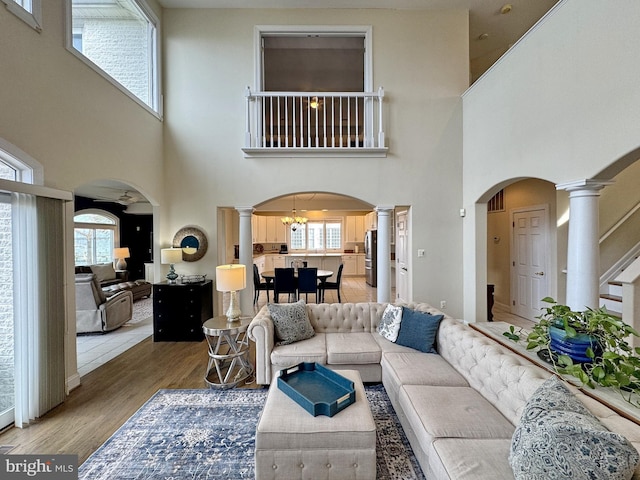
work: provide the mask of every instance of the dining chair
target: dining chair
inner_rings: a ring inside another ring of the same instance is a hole
[[[340,289],[341,283],[341,278],[344,264],[340,264],[336,278],[336,282],[327,282],[329,281],[322,282],[318,285],[318,289],[320,293],[320,301],[324,303],[325,295],[325,290],[336,290],[338,298],[338,303],[341,303]]]
[[[291,294],[297,301],[297,286],[293,268],[274,268],[274,302],[279,304],[279,296],[284,293],[288,294],[288,301],[291,302]]]
[[[317,304],[319,299],[318,290],[318,283],[317,268],[313,267],[314,268],[298,268],[298,297],[300,297],[304,292],[305,296],[305,300],[308,304],[308,294],[312,293],[316,295],[315,299]]]
[[[254,306],[258,303],[260,291],[265,291],[267,298],[267,302],[269,302],[269,291],[274,289],[272,282],[261,282],[258,266],[254,264],[253,267],[254,294]]]

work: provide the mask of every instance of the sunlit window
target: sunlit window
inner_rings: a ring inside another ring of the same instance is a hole
[[[113,262],[113,252],[118,226],[118,218],[106,212],[94,212],[80,213],[74,217],[74,247],[75,265],[90,265],[108,263]]]
[[[338,250],[342,248],[342,222],[338,220],[326,220],[324,221],[310,221],[304,225],[298,227],[295,231],[291,231],[290,240],[290,246],[291,250],[314,251],[319,251]]]
[[[156,112],[159,110],[158,105],[159,90],[158,83],[158,46],[157,20],[143,0],[69,0],[71,4],[71,23],[68,33],[68,47],[80,57],[90,60],[90,65],[114,80],[128,92]]]

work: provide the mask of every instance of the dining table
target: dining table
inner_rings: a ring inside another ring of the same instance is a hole
[[[327,281],[328,278],[332,276],[335,272],[328,270],[324,270],[318,269],[317,274],[318,279],[321,284]],[[273,282],[275,278],[275,270],[270,270],[268,271],[262,271],[261,275],[267,283]],[[297,276],[297,269],[294,269],[294,276]]]

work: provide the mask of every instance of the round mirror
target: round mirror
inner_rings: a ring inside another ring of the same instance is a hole
[[[195,227],[184,227],[177,232],[173,240],[173,246],[176,247],[181,248],[183,252],[183,260],[190,262],[196,261],[202,258],[206,252],[208,244],[206,236],[203,231]]]

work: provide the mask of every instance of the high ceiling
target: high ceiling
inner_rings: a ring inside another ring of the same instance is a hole
[[[338,8],[369,9],[373,8],[388,9],[420,9],[441,10],[462,9],[469,10],[469,43],[471,80],[474,81],[485,71],[520,38],[555,4],[558,0],[263,0],[259,2],[255,0],[157,0],[164,8]]]
[[[254,0],[157,0],[164,8],[340,8],[361,9],[365,8],[443,10],[460,9],[469,10],[469,43],[471,82],[475,81],[485,71],[555,5],[557,0],[310,0],[262,0],[258,2]],[[126,192],[130,195],[138,197],[137,205],[146,203],[144,196],[126,184],[110,181],[102,181],[83,186],[77,189],[75,194],[104,200],[111,198],[115,201]],[[317,209],[318,205],[331,205],[336,209],[349,209],[348,196],[340,199],[318,194],[313,198],[307,194],[298,198],[299,208]],[[287,207],[293,200],[292,195],[268,202],[258,207],[259,211],[272,211]],[[354,210],[366,209],[367,205],[356,201],[351,205]]]

